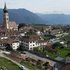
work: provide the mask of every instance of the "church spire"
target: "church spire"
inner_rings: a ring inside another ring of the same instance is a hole
[[[6,4],[7,3],[5,3],[3,11],[5,12],[3,13],[7,13],[8,11]]]

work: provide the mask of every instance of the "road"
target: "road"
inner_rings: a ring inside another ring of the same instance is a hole
[[[8,57],[3,54],[3,51],[0,50],[0,57],[3,57],[9,60],[14,63],[20,67],[23,67],[23,70],[29,70],[29,69],[17,62]]]

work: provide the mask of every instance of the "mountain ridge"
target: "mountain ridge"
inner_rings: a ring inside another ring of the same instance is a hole
[[[8,9],[10,20],[11,21],[16,21],[18,23],[29,23],[27,24],[32,23],[37,23],[35,24],[40,23],[45,23],[45,21],[40,17],[36,14],[32,12],[25,9]],[[2,24],[3,20],[3,11],[4,10],[0,9],[0,21]]]
[[[49,21],[49,24],[70,24],[70,15],[64,14],[38,14],[40,13],[36,14],[42,18],[42,19],[47,20],[48,23]]]
[[[31,24],[70,24],[70,15],[62,14],[46,14],[34,13],[25,9],[8,9],[9,13],[10,21],[14,21],[18,23],[22,23]],[[0,9],[0,23],[3,23],[3,11],[4,10]]]

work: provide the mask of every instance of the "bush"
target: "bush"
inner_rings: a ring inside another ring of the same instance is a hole
[[[19,45],[21,46],[17,48],[18,51],[22,51],[26,50],[24,46],[23,45]]]
[[[5,47],[6,45],[6,50],[9,51],[13,51],[12,45],[11,47],[10,44],[6,44]]]

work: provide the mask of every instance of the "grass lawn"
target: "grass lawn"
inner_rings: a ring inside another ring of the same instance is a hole
[[[46,51],[46,55],[49,55],[50,58],[54,59],[58,56],[65,58],[66,58],[67,54],[70,53],[70,50],[68,50],[65,48],[59,49],[61,48],[56,48],[57,52],[57,53]]]
[[[56,49],[60,56],[64,58],[65,58],[70,51],[65,48],[62,49],[58,48]]]
[[[65,48],[61,49],[60,48],[56,48],[57,52],[57,53],[48,52],[47,50],[46,54],[50,56],[49,57],[53,58],[53,59],[57,57],[58,56],[65,58],[66,58],[67,55],[70,51]]]
[[[65,57],[69,54],[67,53],[70,53],[70,48],[67,48],[63,47],[63,45],[59,43],[55,43],[53,46],[55,47],[56,52],[52,51],[48,51],[48,49],[46,54],[50,56],[49,57],[53,58],[53,59],[59,56],[65,58],[67,58]]]
[[[46,55],[50,55],[48,56],[53,59],[57,57],[58,56],[54,53],[46,51]]]
[[[17,65],[13,63],[9,60],[6,59],[2,57],[0,57],[0,66],[3,67],[4,67],[8,70],[20,70],[20,69]]]

